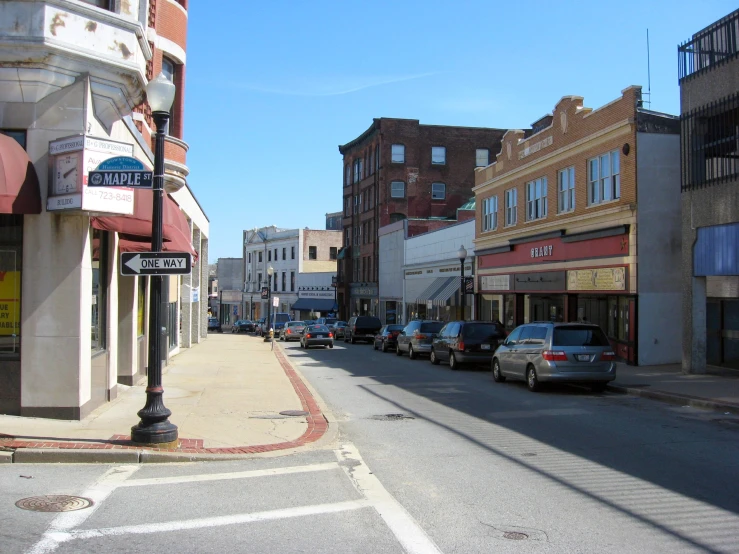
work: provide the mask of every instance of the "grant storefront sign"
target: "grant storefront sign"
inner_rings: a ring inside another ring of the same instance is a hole
[[[567,289],[575,291],[622,291],[626,290],[626,268],[622,267],[608,267],[606,268],[598,268],[567,271]]]

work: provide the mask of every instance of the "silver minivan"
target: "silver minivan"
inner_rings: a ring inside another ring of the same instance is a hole
[[[567,323],[535,322],[517,327],[495,351],[492,362],[492,377],[495,382],[503,382],[508,378],[525,380],[529,389],[537,392],[542,382],[559,382],[588,383],[594,391],[603,391],[608,383],[616,378],[616,367],[615,354],[605,334],[598,325],[583,323]]]

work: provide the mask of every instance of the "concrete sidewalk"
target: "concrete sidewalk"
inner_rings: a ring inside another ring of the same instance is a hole
[[[119,386],[119,395],[115,400],[97,409],[82,421],[68,421],[0,415],[0,462],[9,460],[9,451],[14,462],[141,461],[197,459],[258,453],[296,448],[317,440],[327,431],[327,422],[312,393],[282,353],[280,348],[249,334],[210,334],[207,340],[175,357],[163,371],[164,403],[173,412],[169,420],[178,426],[180,446],[173,450],[146,448],[130,443],[130,428],[140,421],[136,413],[144,406],[146,381],[132,387]],[[297,412],[297,415],[283,415],[279,412]]]
[[[620,363],[617,370],[617,378],[609,385],[608,390],[670,403],[704,409],[739,414],[739,371],[709,366],[707,374],[683,374],[679,364],[659,366],[630,366]]]

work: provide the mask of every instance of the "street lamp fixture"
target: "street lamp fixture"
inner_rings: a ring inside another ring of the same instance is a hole
[[[150,285],[150,305],[147,385],[145,406],[137,414],[140,418],[140,422],[131,428],[131,440],[136,443],[145,444],[176,444],[178,437],[178,428],[168,419],[172,412],[164,406],[163,400],[161,347],[162,343],[162,276],[152,275]],[[169,111],[175,96],[175,85],[161,73],[156,78],[149,82],[146,88],[148,101],[156,128],[153,177],[152,252],[161,252],[163,244],[164,142],[166,128],[170,115]]]
[[[270,264],[267,269],[268,279],[268,287],[267,285],[268,292],[267,315],[267,323],[266,327],[267,331],[269,337],[269,331],[271,328],[271,311],[272,313],[271,304],[271,295],[272,277],[274,273],[274,268]]]
[[[467,256],[467,252],[463,245],[461,245],[458,251],[458,255],[460,262],[461,273],[460,294],[461,318],[464,322],[465,316],[465,302],[466,298],[465,287],[464,264],[465,260]]]

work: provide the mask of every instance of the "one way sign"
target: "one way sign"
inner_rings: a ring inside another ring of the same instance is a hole
[[[120,266],[122,275],[162,275],[185,274],[191,273],[192,263],[190,254],[182,252],[139,252],[137,253],[121,253],[121,262]]]

